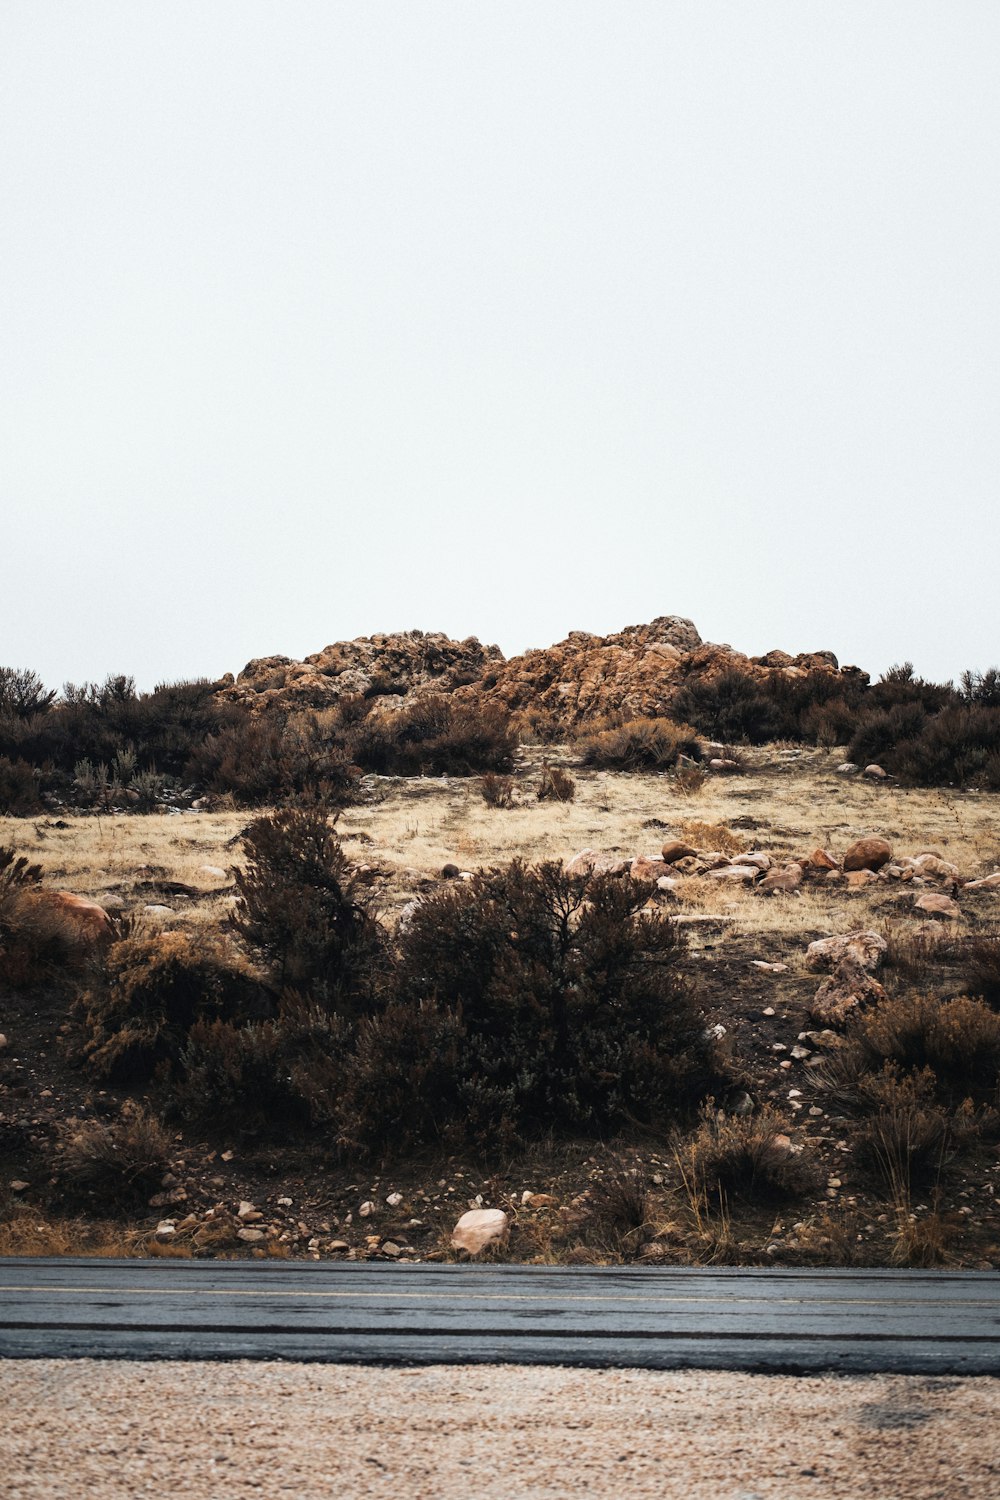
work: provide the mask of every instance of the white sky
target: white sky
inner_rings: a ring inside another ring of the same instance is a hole
[[[1000,376],[1000,7],[992,0],[732,0],[293,1],[5,0],[0,27],[0,664],[36,667],[50,684],[130,670],[142,682],[240,669],[255,654],[303,655],[337,639],[410,626],[497,641],[509,654],[583,628],[603,633],[668,612],[691,616],[704,636],[750,651],[827,648],[874,671],[907,657],[931,677],[998,662]]]

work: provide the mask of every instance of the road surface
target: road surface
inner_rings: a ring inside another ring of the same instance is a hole
[[[272,1263],[75,1259],[0,1259],[0,1356],[138,1359],[257,1359],[379,1364],[500,1363],[757,1371],[1000,1375],[1000,1272],[558,1267],[360,1263]]]

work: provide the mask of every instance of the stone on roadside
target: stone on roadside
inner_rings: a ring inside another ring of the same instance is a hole
[[[506,1239],[510,1227],[507,1213],[496,1209],[474,1209],[466,1212],[459,1219],[452,1233],[451,1244],[453,1249],[466,1251],[470,1256],[478,1255],[490,1246],[500,1244]]]

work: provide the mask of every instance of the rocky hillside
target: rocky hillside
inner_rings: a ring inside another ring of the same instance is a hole
[[[567,730],[619,712],[631,717],[668,715],[676,691],[693,678],[712,678],[731,668],[764,678],[774,674],[801,675],[812,670],[857,675],[857,668],[840,668],[832,651],[792,655],[776,650],[752,659],[729,646],[705,643],[691,620],[676,616],[664,616],[606,637],[575,630],[562,642],[506,660],[497,646],[483,646],[475,636],[459,642],[440,633],[400,632],[334,644],[300,662],[280,655],[254,660],[221,690],[226,698],[260,710],[274,704],[315,709],[332,706],[343,696],[359,694],[382,699],[393,709],[426,693],[455,693],[463,700],[497,702],[512,712],[535,712]]]

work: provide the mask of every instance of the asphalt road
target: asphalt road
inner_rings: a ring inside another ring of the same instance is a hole
[[[272,1359],[411,1364],[505,1363],[790,1372],[1000,1375],[1000,1272],[954,1272],[484,1266],[69,1259],[0,1259],[0,1356],[10,1358]]]

